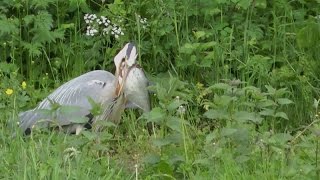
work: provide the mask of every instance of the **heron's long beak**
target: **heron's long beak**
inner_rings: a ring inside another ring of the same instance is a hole
[[[124,55],[125,53],[125,55],[121,60],[117,70],[116,71],[116,77],[118,81],[116,87],[116,94],[117,96],[121,95],[125,83],[128,75],[132,67],[136,65],[137,51],[135,46],[131,43],[127,43],[125,47],[121,50]],[[119,55],[121,53],[120,51]]]

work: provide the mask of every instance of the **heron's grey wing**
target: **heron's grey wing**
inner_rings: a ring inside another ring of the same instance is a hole
[[[55,102],[62,106],[67,106],[77,108],[70,113],[61,113],[56,114],[55,118],[57,124],[62,126],[72,124],[69,117],[84,117],[89,114],[92,108],[88,98],[90,98],[97,103],[99,103],[113,100],[113,96],[115,89],[114,81],[115,77],[110,72],[99,70],[89,72],[69,81],[61,86],[53,92],[34,109],[19,114],[20,120],[20,126],[23,131],[31,127],[40,120],[44,119],[44,120],[53,118],[46,113],[43,113],[43,110],[48,110],[52,108],[51,102]],[[43,125],[46,126],[49,122],[44,122]]]
[[[145,75],[142,68],[141,68],[137,66],[136,67],[132,67],[127,76],[127,80],[126,80],[124,92],[128,100],[128,102],[127,106],[132,107],[136,106],[146,112],[150,111],[150,102],[149,95],[147,87],[148,87],[148,80]]]

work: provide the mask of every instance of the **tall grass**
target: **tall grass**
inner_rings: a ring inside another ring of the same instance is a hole
[[[166,1],[153,0],[149,1],[93,1],[34,0],[20,1],[2,0],[0,4],[0,79],[0,126],[2,130],[0,134],[0,179],[188,179],[319,179],[318,155],[319,117],[318,111],[319,77],[319,50],[320,46],[319,1],[289,1],[275,0],[271,2],[263,0],[247,1],[204,0]],[[123,44],[130,41],[137,44],[139,52],[139,61],[152,83],[151,91],[152,111],[143,115],[137,110],[126,110],[118,127],[111,126],[105,131],[98,133],[87,131],[78,136],[71,136],[56,131],[36,130],[30,136],[11,138],[12,133],[17,130],[16,122],[18,113],[33,107],[61,84],[85,72],[96,69],[104,69],[114,73],[112,59]],[[103,35],[99,33],[93,36],[86,36],[87,26],[83,16],[88,13],[107,17],[115,24],[123,29],[124,34],[118,38],[111,34]],[[155,126],[149,135],[146,122],[153,122]],[[27,87],[20,85],[25,80]],[[148,23],[141,21],[145,17]]]

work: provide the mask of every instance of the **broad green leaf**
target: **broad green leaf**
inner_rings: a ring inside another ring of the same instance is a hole
[[[176,111],[178,107],[184,104],[186,104],[186,101],[180,100],[181,99],[177,100],[179,99],[174,99],[167,107],[168,111],[172,111],[170,112],[175,111]]]
[[[153,145],[160,147],[170,144],[171,144],[171,141],[169,139],[165,138],[157,138],[159,139],[155,139],[152,141]]]
[[[267,85],[264,86],[266,87],[268,92],[270,95],[274,95],[276,93],[276,89],[271,86]]]
[[[287,120],[289,119],[286,113],[282,112],[277,112],[275,115],[275,117],[280,117]]]
[[[275,100],[281,105],[284,105],[291,104],[294,102],[286,98],[279,98]]]
[[[243,111],[239,111],[234,114],[234,119],[238,121],[251,121],[255,123],[261,123],[263,119],[262,119],[258,113]]]
[[[266,108],[267,109],[264,109],[258,113],[261,115],[266,116],[274,116],[275,114],[275,110],[274,109],[270,109]]]
[[[82,117],[78,116],[79,117],[75,116],[70,116],[70,118],[68,119],[70,122],[82,124],[85,123],[86,123],[90,120],[86,117]]]
[[[93,132],[87,131],[81,131],[81,132],[87,139],[91,141],[97,138],[97,134]]]
[[[160,162],[161,158],[158,154],[157,154],[151,153],[153,154],[148,154],[143,158],[143,162],[144,162],[148,164],[155,164],[159,162]]]
[[[229,84],[223,83],[217,83],[211,86],[209,87],[213,89],[217,89],[226,90],[232,88]]]
[[[227,111],[225,110],[215,109],[211,109],[204,113],[204,116],[210,119],[226,119],[230,118]]]
[[[164,111],[161,108],[157,107],[155,108],[154,108],[148,113],[147,113],[144,115],[147,120],[147,122],[154,122],[159,123],[163,121],[166,115]]]
[[[171,117],[170,116],[166,122],[166,125],[173,130],[177,131],[178,132],[182,132],[181,129],[181,125],[180,118],[172,116]]]
[[[230,136],[235,134],[238,130],[233,128],[223,128],[221,132],[221,136],[230,137]]]
[[[213,139],[217,138],[217,136],[215,132],[213,132],[211,133],[206,136],[206,141],[205,139],[206,144],[210,144],[212,140],[215,140]]]
[[[82,108],[78,106],[64,105],[62,106],[60,106],[59,111],[60,113],[65,114],[74,114],[80,111],[81,109]]]

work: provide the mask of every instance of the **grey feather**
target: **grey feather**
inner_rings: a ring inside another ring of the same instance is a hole
[[[62,106],[73,106],[79,109],[75,111],[70,113],[65,113],[57,112],[55,117],[57,125],[62,126],[73,124],[69,117],[84,117],[89,114],[92,107],[88,100],[89,97],[97,103],[101,103],[106,104],[111,103],[114,99],[113,95],[115,91],[115,77],[110,72],[99,70],[95,71],[92,71],[82,75],[64,84],[57,89],[53,92],[45,99],[34,109],[19,114],[20,120],[20,128],[24,131],[28,128],[32,128],[32,126],[36,124],[41,127],[50,125],[50,120],[52,120],[52,116],[47,113],[42,112],[43,109],[48,110],[52,108],[51,102],[55,102]]]

